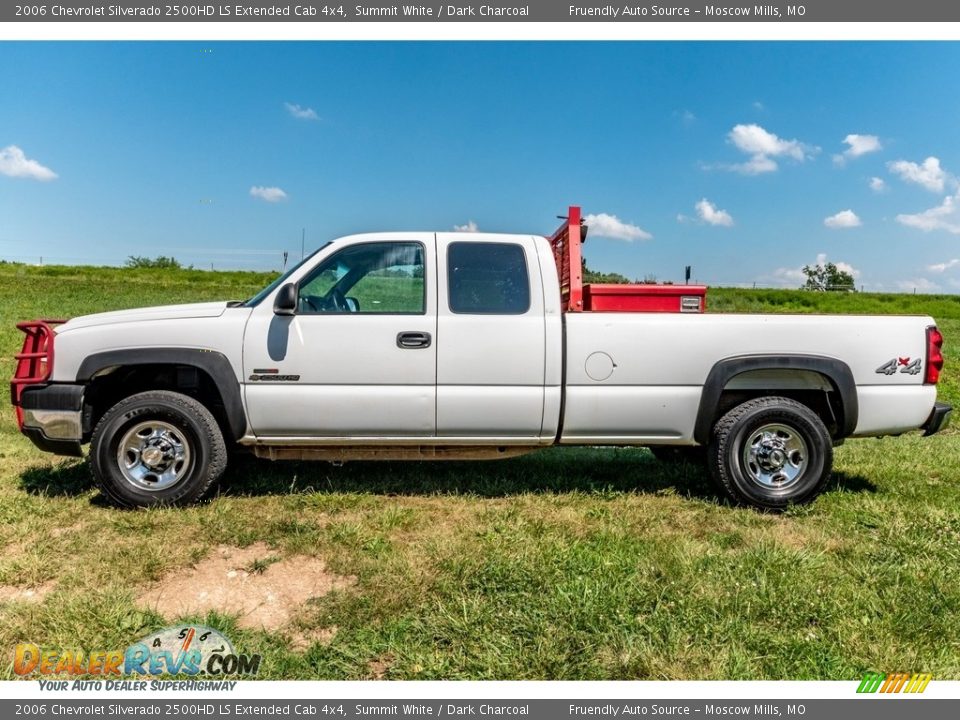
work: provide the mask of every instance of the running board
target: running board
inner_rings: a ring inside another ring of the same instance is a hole
[[[373,446],[334,446],[318,447],[263,445],[257,445],[250,448],[256,457],[271,460],[315,460],[335,462],[366,460],[490,460],[511,458],[526,454],[543,448],[537,445],[525,446],[443,446],[421,445]]]

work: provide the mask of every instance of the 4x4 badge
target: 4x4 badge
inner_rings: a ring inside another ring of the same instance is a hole
[[[918,375],[921,371],[921,360],[918,358],[911,360],[911,357],[898,357],[890,360],[876,369],[876,374],[884,374],[889,376],[895,374],[899,368],[900,373],[905,374]]]

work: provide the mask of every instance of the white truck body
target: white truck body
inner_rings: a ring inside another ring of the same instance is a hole
[[[23,402],[24,432],[54,451],[79,450],[108,408],[98,398],[122,396],[110,379],[133,368],[124,383],[143,391],[137,368],[155,368],[165,388],[181,382],[185,369],[198,368],[199,381],[184,380],[185,394],[213,380],[219,421],[227,438],[268,457],[422,457],[437,456],[486,457],[555,444],[708,446],[714,426],[731,402],[772,395],[796,398],[817,411],[835,444],[847,437],[897,434],[920,428],[935,432],[946,423],[950,409],[936,404],[936,386],[926,374],[933,318],[918,316],[750,315],[700,313],[564,312],[554,251],[548,238],[527,235],[438,233],[377,233],[344,237],[325,246],[252,303],[207,303],[113,312],[73,319],[55,328],[55,355],[43,386],[80,397],[45,408],[38,399]],[[422,261],[422,305],[411,312],[379,312],[352,299],[336,311],[306,311],[304,285],[323,265],[349,248],[358,253],[397,247]],[[457,311],[452,307],[456,267],[450,252],[455,243],[462,252],[509,252],[524,264],[526,288],[513,288],[521,299],[509,313]],[[295,312],[279,312],[276,305],[290,286],[299,294]],[[176,367],[172,382],[162,368]]]

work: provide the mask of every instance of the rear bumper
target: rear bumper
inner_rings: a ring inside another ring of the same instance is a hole
[[[946,427],[949,423],[953,409],[950,405],[937,402],[935,405],[929,417],[922,427],[925,436],[933,435]]]
[[[30,386],[23,389],[21,397],[21,407],[23,415],[22,433],[30,439],[39,449],[60,455],[75,456],[82,456],[83,422],[83,403],[84,385],[53,384],[41,386]]]

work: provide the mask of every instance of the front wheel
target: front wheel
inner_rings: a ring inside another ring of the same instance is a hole
[[[220,428],[209,410],[195,399],[171,391],[149,391],[130,396],[114,405],[97,424],[91,440],[91,462],[94,474],[104,495],[115,504],[127,507],[144,507],[166,505],[186,505],[202,498],[219,478],[226,466],[227,452]]]
[[[784,397],[765,397],[748,401],[732,409],[716,423],[708,452],[708,462],[712,475],[719,485],[735,502],[768,510],[781,510],[791,505],[809,502],[820,493],[831,475],[833,455],[831,438],[822,420],[806,406]]]

